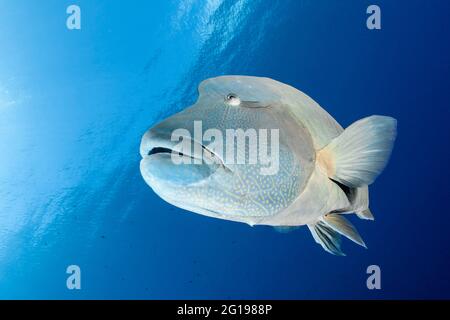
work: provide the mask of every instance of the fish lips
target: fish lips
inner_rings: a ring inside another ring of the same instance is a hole
[[[164,131],[154,129],[150,129],[143,136],[140,147],[140,153],[142,158],[140,164],[140,170],[143,177],[147,184],[153,188],[160,188],[163,186],[185,186],[194,184],[203,181],[212,175],[222,164],[221,160],[216,157],[203,145],[194,141],[187,137],[185,139],[190,139],[191,150],[180,150],[180,141],[172,141],[169,134]]]

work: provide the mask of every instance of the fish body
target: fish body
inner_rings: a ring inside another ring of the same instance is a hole
[[[372,183],[387,163],[396,135],[396,122],[393,118],[382,116],[372,116],[358,121],[345,130],[338,124],[336,120],[307,95],[290,86],[268,78],[241,76],[223,76],[204,80],[199,86],[199,98],[194,105],[164,120],[147,131],[142,138],[140,152],[142,157],[140,168],[144,180],[161,198],[178,207],[207,216],[255,225],[268,225],[284,231],[304,225],[308,226],[315,240],[328,252],[343,256],[340,246],[341,234],[361,245],[366,246],[355,228],[343,215],[354,212],[362,219],[374,219],[369,209],[368,185]]]

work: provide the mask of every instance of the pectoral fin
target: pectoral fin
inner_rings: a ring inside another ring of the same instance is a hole
[[[328,177],[352,188],[362,187],[371,184],[381,172],[387,163],[392,150],[396,134],[396,119],[384,116],[371,116],[357,121],[344,130],[342,134],[334,139],[324,148],[318,152],[318,161],[320,165],[327,173]]]

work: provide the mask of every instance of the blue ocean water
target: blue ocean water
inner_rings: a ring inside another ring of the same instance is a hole
[[[450,1],[370,1],[292,0],[126,1],[1,1],[0,6],[0,298],[94,299],[254,298],[319,299],[450,298],[450,243],[448,203],[449,160],[450,22]],[[205,78],[227,74],[267,76],[291,85],[310,95],[344,126],[371,114],[393,115],[398,121],[398,136],[390,163],[371,188],[371,208],[376,218],[374,222],[352,219],[368,245],[368,251],[346,240],[343,247],[346,257],[328,255],[313,240],[306,227],[284,235],[264,226],[255,227],[209,218],[183,211],[164,202],[145,184],[139,173],[139,144],[141,136],[150,126],[196,101],[198,83]],[[371,3],[381,6],[382,30],[366,29],[366,9]],[[81,30],[66,29],[66,7],[76,3],[81,9]],[[74,264],[81,267],[81,290],[66,289],[66,267]],[[374,264],[381,267],[381,290],[366,289],[366,267]]]

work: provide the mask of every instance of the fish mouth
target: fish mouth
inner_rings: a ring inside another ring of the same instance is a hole
[[[221,158],[206,146],[202,144],[198,144],[202,150],[202,155],[200,156],[195,153],[191,154],[187,154],[167,147],[159,147],[161,146],[154,147],[147,153],[147,157],[158,154],[164,154],[175,155],[181,158],[190,158],[193,163],[197,160],[203,161],[206,159],[209,164],[214,164],[224,168],[231,171],[225,164]],[[192,142],[193,144],[197,144],[197,142]]]
[[[172,155],[173,154],[177,155],[181,157],[187,157],[185,158],[195,159],[193,156],[182,153],[166,147],[154,147],[148,152],[147,156],[151,156],[157,154],[168,154]]]
[[[142,139],[140,150],[141,157],[144,159],[159,154],[175,155],[182,158],[187,158],[193,160],[192,162],[198,164],[202,164],[198,161],[208,161],[205,163],[218,165],[229,170],[229,169],[221,158],[207,146],[188,137],[182,137],[191,147],[191,152],[182,151],[179,146],[180,141],[173,141],[167,137],[149,130]]]
[[[152,188],[171,185],[171,186],[190,185],[205,180],[221,168],[229,170],[221,158],[206,146],[188,137],[183,137],[183,142],[171,140],[166,130],[162,131],[153,128],[146,132],[142,139],[140,148],[141,160],[140,167],[141,173],[145,180]],[[185,147],[190,145],[190,149]]]

